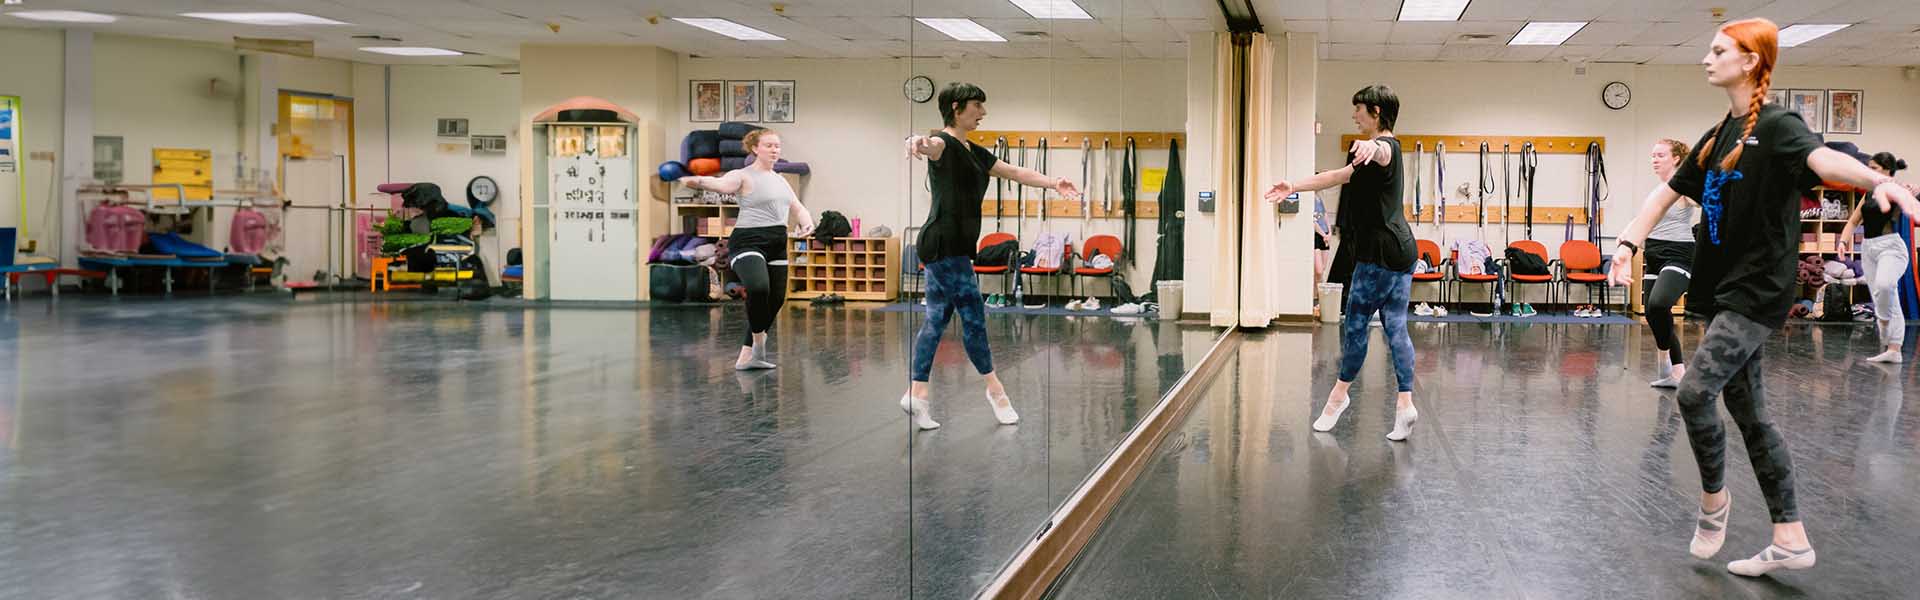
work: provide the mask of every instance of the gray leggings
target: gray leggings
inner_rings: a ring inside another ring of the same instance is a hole
[[[1677,402],[1685,420],[1689,441],[1699,469],[1703,491],[1711,493],[1724,489],[1725,430],[1714,400],[1720,394],[1744,439],[1755,474],[1767,502],[1772,523],[1798,522],[1791,461],[1784,440],[1767,417],[1762,374],[1762,348],[1774,330],[1737,312],[1723,311],[1714,316],[1694,354],[1678,390]]]
[[[1898,291],[1899,280],[1908,272],[1911,259],[1906,241],[1896,233],[1866,239],[1861,248],[1862,266],[1866,277],[1877,318],[1876,323],[1883,345],[1898,347],[1903,345],[1906,325]]]

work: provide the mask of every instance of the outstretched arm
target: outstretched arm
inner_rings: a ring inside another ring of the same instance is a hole
[[[989,172],[993,176],[1017,182],[1021,184],[1033,187],[1053,189],[1063,197],[1070,199],[1078,199],[1079,193],[1074,183],[1062,177],[1049,176],[1029,168],[1013,165],[1006,162],[996,160]]]
[[[1354,169],[1354,165],[1347,165],[1337,169],[1322,172],[1300,180],[1291,182],[1283,180],[1276,184],[1263,195],[1268,202],[1278,202],[1294,192],[1312,192],[1348,183],[1351,179]]]
[[[720,177],[702,176],[683,177],[679,180],[689,188],[725,194],[736,194],[741,192],[745,179],[742,171],[736,170]]]
[[[1630,259],[1642,248],[1654,225],[1681,196],[1666,183],[1662,183],[1649,193],[1642,205],[1642,209],[1619,236],[1620,247],[1616,248],[1609,274],[1609,280],[1613,285],[1622,286],[1631,284]]]
[[[1882,211],[1889,211],[1896,206],[1909,215],[1920,215],[1920,202],[1916,201],[1914,190],[1886,175],[1879,174],[1850,156],[1822,146],[1807,155],[1807,166],[1824,180],[1841,182],[1864,190],[1871,190],[1872,198]]]

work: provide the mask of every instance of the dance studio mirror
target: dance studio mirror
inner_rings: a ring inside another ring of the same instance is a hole
[[[1212,30],[1219,11],[1204,1],[1128,2],[1124,0],[927,2],[915,1],[905,90],[910,109],[909,165],[902,259],[914,276],[895,306],[906,309],[902,430],[908,433],[911,581],[916,597],[970,597],[987,585],[1204,353],[1221,331],[1198,319],[1182,320],[1185,202],[1195,195],[1182,176],[1198,158],[1186,148],[1187,35]]]

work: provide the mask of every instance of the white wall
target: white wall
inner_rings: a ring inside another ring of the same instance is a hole
[[[121,36],[97,35],[95,39],[94,98],[94,135],[123,137],[125,162],[122,180],[127,183],[151,182],[154,148],[202,149],[212,151],[213,184],[216,189],[231,189],[234,184],[241,132],[239,95],[241,76],[238,56],[230,49],[208,44]],[[207,229],[194,231],[190,237],[216,249],[224,249],[232,210],[222,210]],[[211,81],[220,80],[222,93],[214,93]]]
[[[941,127],[937,101],[914,105],[904,98],[901,84],[912,75],[928,75],[940,87],[952,81],[971,82],[987,92],[989,113],[982,130],[1088,131],[1092,130],[1181,131],[1185,125],[1186,98],[1181,82],[1187,65],[1181,60],[1022,59],[968,59],[955,67],[942,60],[715,59],[682,57],[676,100],[680,127],[666,135],[669,156],[678,157],[680,139],[690,130],[717,126],[688,120],[688,85],[691,80],[792,80],[796,82],[795,123],[761,123],[782,133],[785,158],[808,163],[814,169],[803,196],[815,215],[831,209],[862,220],[862,226],[887,225],[898,235],[925,220],[931,199],[924,185],[924,163],[908,164],[901,141],[907,136]],[[1101,232],[1123,237],[1118,220],[1099,219],[1084,224],[1079,218],[1028,219],[1024,226],[1006,218],[1003,225],[1007,231],[1023,229],[1029,244],[1041,230],[1069,232],[1078,240]],[[1136,263],[1129,279],[1141,293],[1152,272],[1156,220],[1136,220]],[[1082,154],[1077,142],[1051,148],[1048,172],[1082,184]],[[1166,168],[1166,150],[1142,150],[1138,160],[1141,168]],[[1154,201],[1157,194],[1140,191],[1137,200]],[[992,232],[996,222],[989,216],[982,227]],[[1117,172],[1121,148],[1114,148],[1113,158]],[[1028,189],[1026,199],[1035,199],[1039,191]],[[1005,199],[1012,201],[1017,194],[1009,187]],[[1095,283],[1091,291],[1104,293],[1105,288]]]
[[[489,176],[500,185],[500,199],[492,206],[501,248],[488,248],[487,264],[493,269],[502,268],[505,249],[518,246],[521,188],[518,160],[520,149],[519,127],[520,89],[517,77],[501,75],[490,69],[432,66],[396,66],[392,68],[391,181],[437,183],[450,202],[465,205],[467,182],[479,175]],[[437,118],[466,118],[472,135],[507,135],[507,153],[499,155],[473,155],[464,144],[457,152],[443,153],[438,149]],[[370,190],[383,178],[386,165],[362,158],[361,187]],[[357,102],[357,108],[371,102]]]
[[[63,38],[61,32],[39,29],[0,28],[0,62],[0,95],[21,96],[22,112],[18,126],[26,148],[19,150],[17,167],[25,176],[25,198],[28,233],[39,242],[38,254],[55,257],[60,243],[60,221],[54,217],[57,194],[52,190],[54,171],[50,162],[27,160],[33,152],[60,152],[62,145],[62,124],[64,112],[63,65]],[[13,201],[0,202],[0,226],[15,227],[19,225],[20,205]],[[13,192],[0,197],[12,198]]]
[[[1339,136],[1357,131],[1351,121],[1351,94],[1368,84],[1385,83],[1394,89],[1403,103],[1396,133],[1470,135],[1604,135],[1611,195],[1604,205],[1603,236],[1621,231],[1656,182],[1647,163],[1647,152],[1658,139],[1672,137],[1692,144],[1727,111],[1726,94],[1706,84],[1698,67],[1592,63],[1586,76],[1575,75],[1572,64],[1369,62],[1326,62],[1321,65],[1318,114],[1323,127],[1316,149],[1316,163],[1321,169],[1337,167],[1344,153],[1338,146]],[[1815,68],[1784,66],[1773,77],[1775,88],[1865,89],[1864,135],[1828,135],[1826,139],[1853,141],[1870,153],[1885,150],[1906,157],[1920,156],[1920,105],[1911,100],[1920,95],[1920,81],[1905,80],[1896,68]],[[1535,206],[1576,207],[1586,203],[1583,155],[1541,155]],[[1476,153],[1448,150],[1447,187],[1476,181],[1478,164]],[[1600,103],[1600,89],[1613,80],[1632,86],[1632,103],[1624,110],[1610,110]],[[1472,224],[1450,224],[1438,233],[1431,224],[1415,224],[1415,233],[1424,238],[1464,239],[1480,236]],[[1543,241],[1556,256],[1565,224],[1535,222],[1534,239]],[[1498,249],[1505,239],[1496,223],[1487,227],[1484,239]],[[1336,190],[1324,192],[1330,211],[1337,209]],[[1422,180],[1431,190],[1431,153]],[[1416,286],[1416,297],[1430,298],[1429,286]],[[1516,240],[1524,236],[1517,222],[1510,233]],[[1575,237],[1584,238],[1585,225],[1575,224]],[[1499,180],[1497,147],[1491,160]],[[1497,186],[1489,204],[1501,202]],[[1464,201],[1457,195],[1449,197],[1450,205]],[[1791,64],[1791,49],[1783,59]]]
[[[1189,37],[1187,67],[1184,79],[1187,106],[1185,124],[1190,152],[1186,160],[1187,197],[1184,202],[1185,216],[1184,290],[1181,313],[1209,314],[1214,302],[1211,286],[1217,257],[1213,252],[1217,225],[1215,213],[1199,211],[1199,193],[1214,190],[1218,169],[1231,167],[1215,160],[1215,147],[1218,143],[1214,130],[1216,95],[1215,70],[1219,61],[1228,59],[1218,56],[1215,36],[1224,34],[1196,34]]]

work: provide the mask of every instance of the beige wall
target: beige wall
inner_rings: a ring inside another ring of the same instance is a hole
[[[60,240],[60,222],[53,216],[52,185],[55,178],[52,165],[46,162],[27,160],[32,152],[59,152],[62,145],[62,122],[64,114],[63,61],[63,38],[61,32],[38,29],[0,28],[0,56],[8,57],[0,62],[0,95],[20,96],[22,105],[19,125],[25,148],[19,152],[17,167],[25,177],[25,202],[29,234],[39,242],[40,254],[54,256]],[[15,227],[20,219],[20,205],[15,202],[0,202],[0,226]]]

